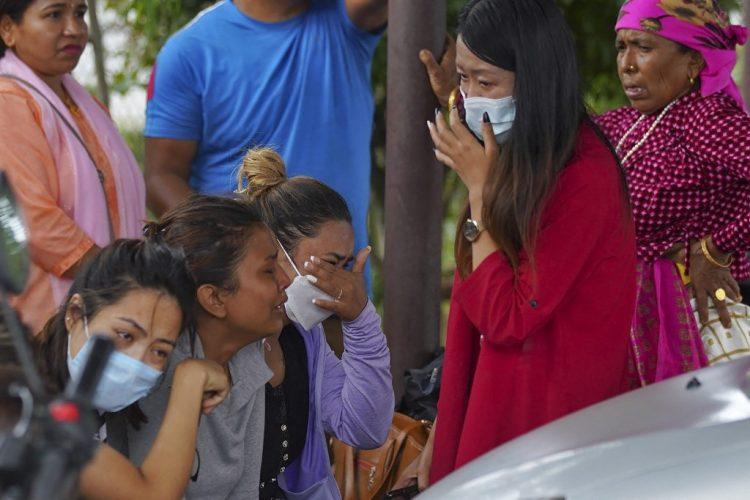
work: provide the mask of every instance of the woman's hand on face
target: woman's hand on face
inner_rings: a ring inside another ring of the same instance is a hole
[[[314,256],[304,264],[304,269],[315,278],[315,286],[333,297],[332,301],[316,299],[314,303],[319,307],[334,312],[344,321],[353,321],[361,314],[368,302],[364,273],[365,264],[371,252],[371,246],[360,250],[356,257],[351,271],[336,267]]]
[[[691,244],[690,267],[689,272],[696,300],[700,321],[705,324],[708,320],[708,299],[711,298],[719,316],[722,325],[728,329],[731,325],[731,320],[725,301],[716,299],[716,291],[721,288],[726,292],[726,296],[738,303],[741,299],[739,287],[736,281],[732,276],[728,268],[717,267],[706,259],[700,247],[700,243]]]
[[[444,53],[439,63],[431,51],[424,49],[420,51],[419,57],[426,69],[432,89],[439,102],[442,107],[447,108],[450,96],[457,83],[456,62],[456,42],[450,35],[446,35]]]
[[[493,130],[486,113],[482,129],[484,145],[480,144],[472,133],[460,120],[457,109],[453,108],[450,113],[450,124],[446,123],[441,113],[436,112],[435,123],[427,122],[428,128],[435,147],[435,154],[437,159],[456,172],[469,191],[470,199],[481,199],[483,189],[491,166],[498,161],[500,151]]]
[[[199,374],[202,378],[202,391],[203,393],[201,407],[204,414],[209,414],[225,399],[229,392],[230,388],[230,383],[228,374],[225,368],[213,361],[204,359],[189,359],[180,363],[177,368],[175,377],[179,376],[178,372],[188,371]]]

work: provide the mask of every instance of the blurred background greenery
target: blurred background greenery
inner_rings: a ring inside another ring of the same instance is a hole
[[[121,51],[105,56],[117,58],[118,69],[106,73],[106,80],[113,93],[125,93],[135,87],[145,87],[151,67],[159,49],[170,35],[188,22],[201,10],[215,2],[199,0],[89,0],[96,8],[96,1],[103,2],[98,8],[111,14],[105,30],[117,30],[125,34],[127,40]],[[625,100],[620,88],[615,69],[614,26],[621,0],[557,0],[558,5],[563,9],[575,36],[587,100],[592,111],[598,113],[624,104]],[[373,156],[371,205],[369,227],[374,250],[373,261],[375,302],[381,305],[383,288],[381,273],[384,243],[385,132],[385,114],[387,71],[386,57],[387,33],[376,52],[373,67],[373,85],[376,104],[375,124],[372,145]],[[453,268],[453,236],[457,214],[463,203],[464,194],[456,176],[449,171],[446,176],[444,195],[445,205],[443,252],[444,293],[448,294]],[[143,157],[143,139],[140,129],[124,128],[123,133],[141,162]],[[455,29],[458,13],[466,0],[448,0],[448,27],[451,32]],[[720,2],[724,8],[739,16],[741,0],[725,0]]]

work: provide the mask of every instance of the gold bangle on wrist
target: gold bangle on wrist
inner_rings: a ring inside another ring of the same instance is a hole
[[[708,249],[707,242],[707,238],[700,239],[700,244],[701,250],[705,258],[713,265],[717,267],[724,268],[729,268],[733,262],[733,258],[734,257],[730,256],[728,261],[723,264],[717,261],[710,253]]]
[[[457,98],[459,90],[460,91],[458,86],[456,86],[451,92],[448,99],[448,107],[447,111],[450,112],[456,104],[455,105]]]
[[[445,119],[447,123],[450,123],[450,115],[453,109],[456,105],[457,95],[459,91],[459,87],[457,86],[450,92],[448,100],[447,107],[441,109],[443,113]]]

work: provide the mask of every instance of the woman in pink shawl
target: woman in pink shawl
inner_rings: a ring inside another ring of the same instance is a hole
[[[712,301],[725,325],[730,324],[725,299],[740,300],[737,281],[750,277],[750,266],[745,252],[750,248],[750,119],[731,73],[736,61],[735,47],[746,42],[746,28],[730,25],[727,16],[713,0],[630,0],[623,5],[616,27],[618,73],[631,106],[605,113],[597,120],[616,148],[626,174],[637,229],[639,293],[631,332],[634,382],[648,384],[707,365],[690,300],[694,295],[702,321],[706,318],[708,305]],[[677,264],[686,266],[687,275],[682,277]]]
[[[0,0],[0,140],[0,168],[7,172],[23,207],[29,227],[32,264],[29,281],[25,292],[14,299],[14,305],[34,332],[38,332],[63,299],[77,270],[89,259],[115,238],[138,238],[145,215],[144,185],[141,173],[134,158],[106,111],[71,75],[88,41],[88,30],[84,19],[87,8],[86,0]]]

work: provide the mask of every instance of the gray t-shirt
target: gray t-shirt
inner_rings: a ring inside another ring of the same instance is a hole
[[[265,416],[265,383],[273,376],[265,361],[261,342],[256,342],[241,349],[228,363],[233,385],[227,398],[208,415],[201,415],[198,435],[196,455],[185,495],[189,499],[258,499]],[[181,361],[191,357],[188,335],[182,335],[171,357],[170,365],[164,381],[157,390],[138,403],[149,420],[138,432],[127,426],[127,450],[132,461],[140,465],[147,455],[161,426],[167,406],[175,366]],[[196,338],[195,358],[204,358],[200,340]]]

